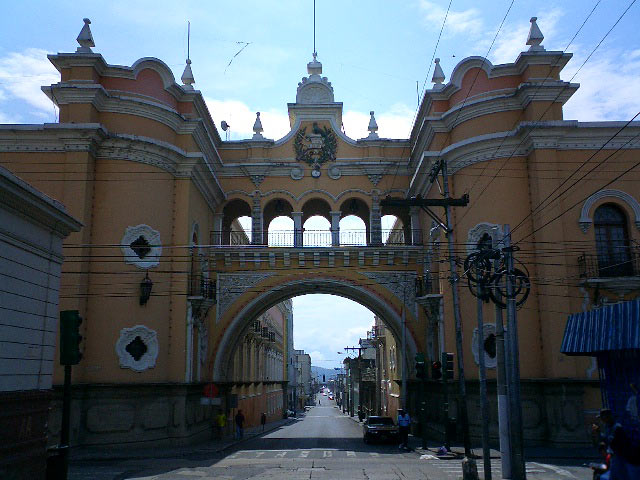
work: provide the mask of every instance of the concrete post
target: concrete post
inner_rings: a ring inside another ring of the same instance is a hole
[[[381,214],[381,209],[378,194],[373,194],[370,215],[370,245],[378,245],[382,244],[382,237]]]
[[[302,218],[303,212],[291,212],[294,222],[294,247],[303,247],[303,237]]]
[[[339,225],[342,212],[338,211],[330,211],[331,219],[331,230],[332,246],[340,246],[340,225]]]
[[[261,199],[259,191],[255,191],[253,196],[252,217],[252,222],[251,243],[255,245],[263,245],[263,217],[261,205]]]

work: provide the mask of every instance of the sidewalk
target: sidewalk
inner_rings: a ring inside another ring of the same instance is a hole
[[[238,440],[231,436],[220,439],[213,439],[190,445],[185,445],[174,447],[160,447],[110,446],[76,447],[71,449],[70,462],[110,460],[133,460],[153,458],[177,458],[201,454],[208,454],[221,452],[233,446],[275,430],[283,426],[294,422],[297,418],[287,418],[265,424],[264,433],[261,426],[244,429],[244,439]]]
[[[569,460],[598,461],[598,455],[595,448],[563,448],[541,447],[527,447],[525,450],[525,457],[526,461],[531,461],[548,459],[561,460]],[[427,439],[427,449],[423,451],[421,437],[409,434],[409,445],[411,449],[419,453],[435,455],[438,448],[442,445],[437,443],[432,439]],[[444,458],[464,458],[464,447],[457,443],[452,446],[450,454]],[[472,451],[474,458],[482,460],[482,445],[474,445]],[[490,457],[493,459],[501,458],[501,451],[490,448]],[[347,411],[344,415],[350,417],[355,423],[362,424],[358,419],[357,415],[351,418]]]

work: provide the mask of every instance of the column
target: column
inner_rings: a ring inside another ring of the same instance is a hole
[[[420,224],[420,216],[419,218],[420,207],[414,206],[410,207],[411,227],[411,245],[422,245],[422,232]]]
[[[340,224],[339,226],[341,215],[341,211],[330,211],[331,221],[331,230],[332,246],[340,246]]]
[[[223,215],[222,213],[213,214],[213,227],[212,236],[210,240],[213,245],[222,245],[222,241],[223,237],[222,238]]]
[[[381,210],[379,202],[379,198],[377,194],[372,195],[372,200],[370,216],[370,245],[378,245],[382,244],[382,237],[381,214]]]
[[[252,228],[251,243],[255,245],[263,245],[263,216],[261,206],[261,199],[259,191],[255,191],[253,195],[252,218]]]
[[[303,212],[291,212],[294,222],[294,247],[303,247],[303,239],[302,218]]]

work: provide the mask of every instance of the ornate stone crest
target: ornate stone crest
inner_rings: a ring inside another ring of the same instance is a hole
[[[300,129],[295,137],[294,145],[296,156],[296,160],[305,162],[313,166],[318,166],[329,161],[335,161],[336,157],[337,143],[336,137],[332,130],[328,127],[320,127],[314,122],[311,133],[306,134],[306,127]]]

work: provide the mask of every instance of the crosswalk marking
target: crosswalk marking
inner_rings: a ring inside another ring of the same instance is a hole
[[[355,457],[356,455],[354,451],[348,451],[346,452],[348,457]]]
[[[275,457],[279,458],[283,458],[288,452],[286,451],[282,451],[284,452],[281,452],[275,455]]]
[[[374,457],[378,457],[379,455],[379,453],[375,452],[370,452],[370,454],[369,452],[370,456]]]
[[[260,452],[256,452],[256,457],[260,457],[264,455],[267,452],[262,451]]]
[[[323,458],[329,458],[333,456],[333,452],[331,451],[326,451],[326,449],[323,453]]]
[[[302,458],[307,458],[310,452],[311,451],[301,451],[299,457]]]

